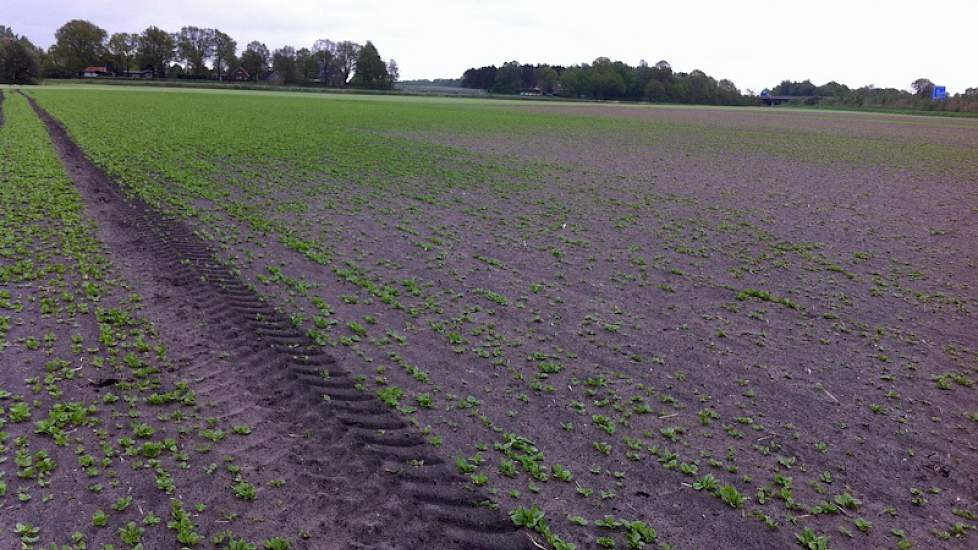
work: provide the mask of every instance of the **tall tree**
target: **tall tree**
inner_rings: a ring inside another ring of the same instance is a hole
[[[741,95],[740,91],[732,81],[728,79],[721,79],[717,84],[717,102],[721,104],[729,104],[736,103]]]
[[[591,94],[598,99],[613,99],[618,98],[624,95],[627,85],[623,78],[615,71],[607,68],[597,70],[592,74],[590,79],[591,89]]]
[[[504,64],[497,70],[494,82],[491,91],[495,93],[510,94],[519,92],[522,87],[522,73],[518,61],[512,61]]]
[[[241,57],[241,63],[244,69],[253,77],[255,81],[258,81],[261,75],[267,72],[269,61],[269,51],[266,45],[257,41],[252,41],[247,46]]]
[[[154,72],[156,77],[164,79],[167,75],[167,69],[170,63],[175,57],[176,41],[173,35],[154,26],[150,26],[139,35],[138,42],[138,64],[144,68],[151,68]]]
[[[717,81],[699,70],[695,70],[688,74],[687,80],[690,86],[691,94],[690,100],[694,103],[707,104],[715,103],[717,92]],[[814,86],[812,86],[811,90],[814,90]]]
[[[113,63],[113,67],[116,72],[121,72],[130,71],[139,45],[139,35],[124,32],[112,34],[107,43],[107,47]]]
[[[356,72],[350,84],[354,87],[369,89],[389,89],[391,84],[387,70],[387,66],[380,56],[378,51],[371,41],[367,41],[365,45],[360,49],[356,62]]]
[[[363,46],[351,41],[342,41],[336,44],[336,62],[339,72],[341,86],[345,86],[349,84],[351,75],[357,70],[357,62]]]
[[[661,81],[654,79],[650,79],[647,83],[644,89],[644,97],[650,101],[656,102],[665,101],[668,97],[665,85]]]
[[[320,83],[325,86],[330,85],[336,71],[336,60],[337,44],[331,40],[325,39],[319,39],[314,43],[312,51],[319,69],[318,76]]]
[[[87,21],[81,20],[71,20],[59,28],[55,34],[56,42],[51,48],[50,53],[55,63],[66,76],[77,76],[85,67],[102,64],[106,59],[107,53],[105,45],[107,34],[105,30]]]
[[[298,73],[296,59],[296,52],[294,48],[290,46],[285,46],[274,51],[272,58],[272,68],[276,82],[280,84],[288,84],[298,82]]]
[[[398,82],[400,78],[399,67],[394,59],[390,59],[387,66],[388,79],[392,89],[394,84]]]
[[[555,91],[556,84],[558,79],[558,74],[551,66],[540,66],[535,69],[534,79],[538,88],[544,93],[551,94]]]
[[[298,79],[303,82],[309,82],[318,77],[319,70],[317,61],[311,50],[307,48],[302,48],[297,50],[295,56],[298,75]]]
[[[187,63],[190,74],[198,77],[206,75],[206,63],[214,54],[214,29],[202,28],[191,26],[184,26],[177,35],[177,47],[180,57]]]
[[[466,88],[488,90],[493,87],[498,69],[495,65],[478,68],[471,68],[465,71],[462,78],[461,87]]]
[[[0,83],[11,84],[34,84],[40,75],[40,50],[35,46],[24,36],[17,36],[10,28],[0,25]]]
[[[670,101],[681,103],[690,103],[692,99],[692,91],[688,81],[685,79],[677,79],[666,86],[668,96]]]
[[[221,80],[225,72],[232,70],[237,63],[237,44],[235,40],[225,33],[215,29],[213,37],[213,42],[214,50],[213,54],[214,60],[213,65],[216,72],[217,79]]]
[[[850,89],[844,85],[834,81],[831,81],[818,87],[815,93],[820,96],[828,96],[843,99],[850,93]]]
[[[911,84],[911,86],[916,96],[930,99],[934,85],[934,84],[930,79],[924,78],[919,78]]]
[[[563,94],[573,98],[579,98],[588,95],[590,91],[589,74],[589,66],[585,65],[570,67],[564,70],[561,75],[559,81],[561,88]]]

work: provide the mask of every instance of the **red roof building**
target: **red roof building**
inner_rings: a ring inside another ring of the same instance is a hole
[[[84,78],[94,78],[110,76],[115,76],[112,72],[108,70],[108,68],[104,66],[90,66],[85,68],[81,72],[81,76]]]

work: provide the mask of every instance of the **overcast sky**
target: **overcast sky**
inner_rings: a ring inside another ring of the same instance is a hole
[[[700,69],[717,78],[730,78],[742,89],[760,90],[784,79],[812,79],[817,85],[833,79],[849,85],[907,88],[917,77],[927,77],[955,93],[978,84],[978,0],[944,0],[940,2],[893,0],[789,0],[782,4],[768,0],[732,2],[727,0],[685,2],[646,0],[615,1],[531,0],[0,0],[0,21],[44,48],[53,42],[55,29],[72,18],[86,19],[111,32],[137,32],[152,24],[173,32],[185,25],[219,28],[237,40],[240,48],[253,39],[262,41],[272,49],[285,45],[310,47],[317,38],[372,40],[384,58],[396,58],[403,79],[457,77],[467,68],[515,60],[531,63],[576,64],[602,55],[634,65],[644,58],[652,64],[664,58],[679,72]]]

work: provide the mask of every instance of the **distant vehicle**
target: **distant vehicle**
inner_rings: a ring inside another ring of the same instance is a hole
[[[542,96],[544,92],[538,88],[527,88],[520,91],[520,96]]]
[[[154,70],[150,69],[135,71],[125,71],[118,75],[124,77],[128,78],[143,79],[149,79],[153,78],[155,74]]]

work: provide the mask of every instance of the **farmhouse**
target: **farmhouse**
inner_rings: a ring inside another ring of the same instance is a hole
[[[246,81],[251,79],[250,73],[242,67],[240,66],[236,69],[225,74],[224,81]]]
[[[86,78],[90,78],[111,77],[115,75],[106,67],[104,66],[90,66],[85,68],[81,72],[81,77]]]

